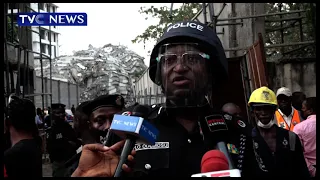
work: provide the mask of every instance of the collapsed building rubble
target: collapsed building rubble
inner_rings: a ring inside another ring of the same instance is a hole
[[[75,51],[74,54],[70,56],[61,56],[53,60],[52,65],[52,76],[56,79],[64,79],[72,83],[76,83],[85,89],[80,95],[80,102],[92,99],[100,95],[118,93],[124,96],[129,104],[131,104],[133,100],[133,93],[132,86],[136,78],[140,76],[147,67],[144,63],[144,58],[129,50],[125,46],[119,45],[119,46],[108,44],[100,48],[96,48],[91,45],[90,44],[88,50]],[[43,60],[43,77],[50,77],[49,62]],[[36,62],[36,75],[41,77],[41,71],[40,64]]]

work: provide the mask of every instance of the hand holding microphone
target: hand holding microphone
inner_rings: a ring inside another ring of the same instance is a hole
[[[129,163],[133,161],[133,157],[136,153],[133,149],[136,141],[144,142],[145,143],[154,145],[158,135],[158,130],[153,127],[150,123],[142,118],[148,115],[148,109],[144,106],[139,105],[134,108],[132,112],[128,112],[122,113],[126,115],[115,115],[112,123],[110,128],[110,132],[114,133],[120,137],[127,140],[118,142],[109,148],[100,144],[93,144],[85,145],[83,148],[78,168],[72,175],[74,177],[102,177],[100,176],[109,177],[118,177],[122,175],[122,171],[127,172],[131,170],[128,166]],[[120,157],[115,153],[121,149],[122,149],[121,155]]]
[[[121,141],[110,147],[103,146],[102,144],[90,144],[84,145],[80,159],[78,167],[72,175],[72,177],[113,177],[114,173],[119,161],[119,156],[115,153],[123,147],[125,141]],[[135,151],[132,151],[130,155],[127,157],[128,161],[132,163],[134,159]],[[122,167],[123,171],[130,172],[131,168],[127,164],[123,164]]]

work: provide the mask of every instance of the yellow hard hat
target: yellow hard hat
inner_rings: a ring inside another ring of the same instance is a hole
[[[253,91],[250,97],[248,104],[248,106],[251,106],[251,103],[266,104],[268,104],[278,106],[277,101],[275,93],[267,87],[263,86]]]

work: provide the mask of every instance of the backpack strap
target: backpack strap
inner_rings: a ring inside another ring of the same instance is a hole
[[[289,143],[290,149],[291,151],[295,151],[296,141],[296,134],[290,131],[289,132]]]

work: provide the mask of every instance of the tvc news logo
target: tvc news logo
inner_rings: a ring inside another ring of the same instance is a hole
[[[87,14],[85,13],[18,13],[17,21],[19,26],[87,26]]]

